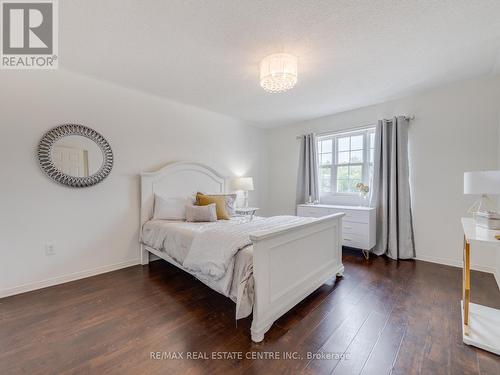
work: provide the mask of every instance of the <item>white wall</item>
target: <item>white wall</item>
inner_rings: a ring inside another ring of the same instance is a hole
[[[266,154],[264,138],[265,131],[229,117],[173,102],[68,72],[60,70],[48,72],[24,71],[0,72],[0,177],[0,296],[25,290],[136,263],[139,257],[138,238],[139,214],[139,172],[147,170],[154,170],[168,162],[183,160],[203,162],[227,175],[243,174],[253,176],[257,190],[250,193],[250,203],[264,208],[267,186]],[[55,184],[39,170],[35,152],[40,137],[51,127],[68,122],[80,123],[96,129],[107,138],[114,151],[115,164],[109,178],[94,187],[83,189],[72,189]],[[46,256],[43,245],[52,241],[57,255]]]
[[[496,169],[498,165],[499,126],[498,121],[500,90],[500,76],[463,82],[402,99],[338,114],[272,130],[269,137],[270,162],[269,211],[273,214],[292,214],[296,211],[294,206],[298,155],[298,143],[296,136],[310,131],[321,132],[345,129],[373,124],[380,118],[387,118],[397,114],[416,114],[416,119],[411,123],[410,134],[411,183],[417,256],[422,259],[461,266],[462,254],[462,235],[460,220],[476,197],[463,196],[463,172],[467,170]],[[493,272],[495,265],[490,253],[479,248],[472,256],[472,264],[477,268]]]

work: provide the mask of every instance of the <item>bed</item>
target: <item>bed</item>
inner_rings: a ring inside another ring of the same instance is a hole
[[[225,193],[226,189],[226,180],[221,174],[209,167],[198,163],[179,162],[169,164],[157,171],[141,173],[141,217],[140,222],[141,264],[146,265],[153,254],[190,273],[211,288],[233,300],[236,304],[236,319],[252,314],[251,337],[253,342],[260,342],[275,321],[334,275],[341,276],[344,270],[341,259],[342,225],[342,213],[318,218],[301,218],[290,216],[279,216],[267,218],[255,218],[237,217],[212,223],[193,223],[152,220],[155,194],[173,197],[195,192]]]

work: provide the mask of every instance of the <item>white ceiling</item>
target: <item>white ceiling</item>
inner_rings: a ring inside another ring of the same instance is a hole
[[[310,0],[155,0],[72,0],[60,2],[60,66],[75,71],[182,102],[258,123],[266,127],[308,119],[384,101],[448,82],[490,73],[499,68],[500,26],[500,0]],[[295,89],[283,94],[268,94],[259,87],[258,66],[260,59],[268,54],[282,51],[297,55],[299,59],[299,80]]]

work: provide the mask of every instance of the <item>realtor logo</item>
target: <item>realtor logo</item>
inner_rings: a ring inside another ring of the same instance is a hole
[[[35,2],[31,2],[24,0],[0,0],[2,25],[0,69],[57,69],[58,65],[58,17],[56,0],[39,0]]]

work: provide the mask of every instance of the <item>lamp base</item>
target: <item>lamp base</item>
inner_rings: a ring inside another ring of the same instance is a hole
[[[248,208],[248,191],[243,191],[243,196],[244,200],[243,203],[243,208]]]
[[[467,213],[472,214],[474,219],[476,219],[476,214],[479,212],[494,212],[496,211],[494,202],[485,194],[484,194],[468,209]]]

